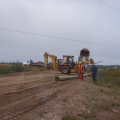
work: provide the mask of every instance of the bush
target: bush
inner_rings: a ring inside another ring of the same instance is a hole
[[[21,72],[25,70],[24,66],[23,66],[20,64],[3,64],[5,65],[1,64],[0,65],[0,74],[5,74],[15,72]]]
[[[39,71],[44,69],[39,67],[26,66],[22,66],[22,64],[18,63],[6,63],[4,64],[0,64],[0,74],[4,74],[17,72],[21,72],[34,71],[38,71],[39,69]]]
[[[13,72],[22,72],[24,69],[24,67],[18,64],[13,64],[10,69],[12,73]]]
[[[9,73],[10,69],[9,71],[9,68],[0,68],[0,74],[5,74]]]

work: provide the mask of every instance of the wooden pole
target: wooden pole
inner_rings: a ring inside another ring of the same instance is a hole
[[[73,75],[75,76],[59,76],[55,77],[56,82],[57,81],[61,81],[73,79],[78,79],[78,75]],[[83,75],[84,77],[90,75],[92,73],[88,73]]]

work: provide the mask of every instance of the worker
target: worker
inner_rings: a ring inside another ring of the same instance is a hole
[[[93,65],[95,64],[93,62],[91,69],[93,80],[93,82],[97,83],[95,82],[97,81],[96,78],[97,70],[98,70],[97,66]]]
[[[81,61],[78,66],[78,78],[83,80],[83,78],[84,66]]]
[[[82,79],[83,81],[83,77],[84,73],[86,70],[85,64],[83,64],[84,68],[84,69],[82,73]]]

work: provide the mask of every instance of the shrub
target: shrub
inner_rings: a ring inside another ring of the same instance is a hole
[[[21,72],[25,70],[25,67],[20,64],[3,64],[5,65],[1,64],[0,65],[0,74],[5,74],[15,72]]]
[[[9,68],[0,68],[0,74],[5,74],[9,73],[10,69],[9,71]]]
[[[69,115],[70,114],[65,114],[62,118],[62,120],[77,120],[79,119],[75,116]]]
[[[10,70],[12,71],[10,72],[22,72],[24,69],[24,67],[18,64],[14,64],[12,65]]]

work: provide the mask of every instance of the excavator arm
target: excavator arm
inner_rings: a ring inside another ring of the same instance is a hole
[[[51,58],[53,65],[54,70],[57,70],[57,56],[50,54],[49,55],[46,51],[44,54],[44,58],[46,66],[44,67],[48,68],[48,57]]]
[[[83,56],[84,60],[82,60],[83,64],[93,64],[94,62],[94,60],[92,58],[88,59],[87,57]]]

